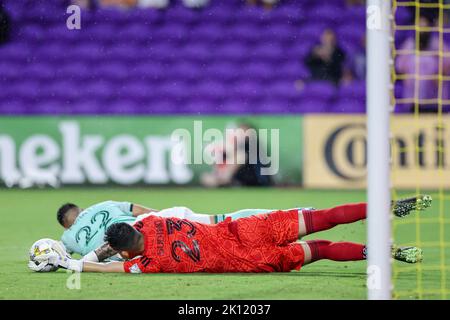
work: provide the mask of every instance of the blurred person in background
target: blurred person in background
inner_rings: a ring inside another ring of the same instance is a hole
[[[279,1],[280,0],[247,0],[247,3],[250,5],[259,5],[259,4],[263,5],[265,9],[271,10]]]
[[[366,4],[366,0],[346,0],[347,7],[348,6],[355,6],[364,5]]]
[[[234,134],[229,141],[211,144],[205,148],[216,156],[213,172],[205,173],[200,178],[202,185],[209,187],[238,186],[272,186],[272,180],[270,175],[261,175],[261,169],[265,167],[262,163],[260,157],[260,141],[256,134],[256,141],[252,141],[257,144],[256,153],[256,163],[251,163],[252,156],[250,154],[251,151],[250,140],[247,130],[254,129],[251,125],[242,122],[238,127]]]
[[[169,4],[169,0],[138,0],[137,6],[145,8],[147,7],[159,9],[163,9],[167,8]]]
[[[353,53],[353,55],[350,60],[347,58],[343,70],[343,75],[341,81],[342,84],[348,84],[355,80],[364,81],[366,77],[366,36],[362,36],[360,44]]]
[[[76,5],[83,9],[90,9],[94,8],[95,4],[96,4],[96,0],[73,0],[70,2],[74,5]]]
[[[184,5],[185,6],[189,8],[201,8],[206,6],[209,4],[209,0],[184,0],[182,1]]]
[[[10,28],[10,20],[9,16],[5,10],[4,9],[2,4],[0,2],[0,45],[8,41],[9,40]]]
[[[401,74],[412,75],[407,79],[403,80],[403,90],[401,98],[406,99],[412,99],[417,96],[420,99],[418,108],[420,112],[437,112],[438,108],[437,104],[431,103],[430,100],[426,103],[424,100],[441,98],[446,99],[450,98],[448,82],[442,84],[443,88],[441,97],[439,97],[439,80],[435,79],[429,79],[419,80],[414,75],[419,73],[419,76],[430,76],[439,74],[439,57],[437,53],[439,50],[439,35],[436,33],[421,31],[417,34],[420,37],[418,50],[422,52],[426,51],[430,52],[432,51],[437,54],[420,54],[416,56],[414,53],[410,53],[404,54],[400,52],[397,56],[396,63],[397,72]],[[416,49],[416,40],[414,36],[406,39],[400,49],[412,52]],[[450,58],[443,58],[442,75],[450,75]],[[431,27],[433,24],[428,15],[420,17],[420,27]],[[401,107],[405,110],[399,110],[414,112],[416,107],[412,102]],[[448,46],[444,43],[443,51],[448,52]],[[416,63],[419,67],[416,73]],[[416,92],[416,80],[417,82],[417,88],[418,92]]]
[[[336,35],[333,30],[327,29],[322,32],[319,44],[313,47],[311,51],[305,59],[305,63],[308,67],[310,71],[312,80],[321,80],[330,81],[337,85],[340,81],[343,74],[343,66],[345,59],[345,53],[339,46],[337,43]]]
[[[137,0],[97,0],[99,6],[107,7],[105,6],[114,6],[118,7],[127,8],[133,7],[137,5]]]
[[[137,0],[139,8],[140,7],[148,7],[160,9],[164,9],[168,7],[170,3],[170,0]],[[182,0],[182,2],[185,7],[192,8],[200,8],[204,7],[209,4],[209,0]]]

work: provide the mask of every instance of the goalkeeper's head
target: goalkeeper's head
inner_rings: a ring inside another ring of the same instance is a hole
[[[142,234],[130,225],[126,223],[115,223],[110,226],[106,231],[104,240],[109,243],[112,248],[120,253],[123,257],[128,258],[141,254],[144,250],[144,238]]]

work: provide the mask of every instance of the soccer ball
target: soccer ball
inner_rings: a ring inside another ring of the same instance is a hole
[[[54,239],[45,238],[37,241],[31,246],[29,253],[30,261],[39,266],[39,262],[34,259],[41,255],[50,253],[55,252],[62,257],[71,257],[66,251],[64,246],[61,242],[53,240]],[[59,268],[51,264],[47,264],[40,272],[48,272],[55,271]]]

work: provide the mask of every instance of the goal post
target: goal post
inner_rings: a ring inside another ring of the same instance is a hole
[[[366,53],[367,59],[367,77],[366,81],[367,91],[367,198],[368,202],[367,231],[367,280],[368,298],[372,300],[391,299],[391,248],[390,187],[390,114],[391,110],[390,101],[391,50],[390,45],[391,37],[390,26],[391,0],[367,0],[367,19],[366,23],[367,39]]]

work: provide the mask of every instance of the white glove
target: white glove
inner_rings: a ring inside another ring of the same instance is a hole
[[[29,269],[30,269],[35,272],[41,272],[42,270],[47,264],[45,261],[42,262],[37,265],[32,261],[29,261],[28,264]]]
[[[78,272],[82,272],[83,262],[84,261],[72,259],[68,257],[62,257],[56,252],[53,251],[49,253],[37,256],[35,259],[38,263],[39,261],[39,266],[43,263],[47,263],[55,266],[74,271]]]

